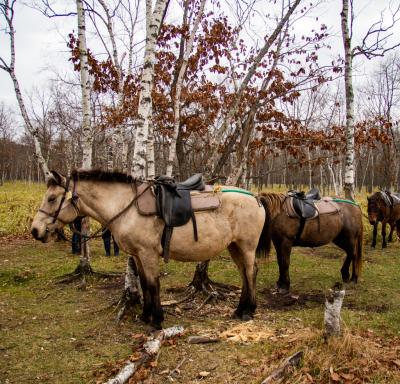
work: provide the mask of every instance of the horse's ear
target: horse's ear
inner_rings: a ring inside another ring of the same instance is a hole
[[[48,187],[53,186],[65,186],[66,179],[64,176],[53,170],[51,171],[50,172],[50,176],[47,182],[47,185]]]

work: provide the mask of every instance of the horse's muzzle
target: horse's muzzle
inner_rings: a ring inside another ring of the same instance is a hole
[[[34,227],[33,229],[32,227],[31,233],[34,238],[35,239],[43,242],[44,244],[47,241],[49,233],[49,231],[47,228],[43,236],[40,236],[38,229]]]
[[[369,223],[372,225],[375,225],[377,221],[375,220],[377,219],[369,219]]]

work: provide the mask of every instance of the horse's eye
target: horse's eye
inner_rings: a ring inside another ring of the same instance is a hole
[[[48,198],[48,202],[50,203],[55,201],[56,200],[56,196],[51,196]]]

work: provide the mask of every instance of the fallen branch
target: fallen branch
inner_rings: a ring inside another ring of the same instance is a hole
[[[180,370],[179,370],[186,360],[188,358],[184,357],[178,365],[171,371],[167,377],[168,379],[172,378],[172,376],[176,373],[180,374]]]
[[[171,338],[182,334],[185,329],[181,326],[175,326],[166,329],[159,332],[155,335],[150,336],[147,341],[143,346],[143,349],[139,358],[139,359],[133,362],[129,361],[119,372],[115,377],[107,381],[106,384],[122,384],[126,383],[129,379],[142,365],[155,357],[159,354],[162,343],[163,340]]]
[[[288,374],[291,367],[296,367],[299,365],[304,353],[302,352],[304,351],[299,351],[287,358],[282,365],[273,371],[268,377],[263,380],[261,384],[268,384],[280,379]]]

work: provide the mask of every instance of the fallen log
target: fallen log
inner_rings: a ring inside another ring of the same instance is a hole
[[[268,384],[273,383],[273,382],[282,378],[288,374],[291,367],[295,367],[299,365],[304,353],[302,352],[304,351],[299,351],[289,357],[285,360],[281,366],[276,369],[266,378],[260,383],[263,384]]]
[[[143,346],[143,349],[139,358],[139,359],[133,362],[129,361],[119,372],[115,377],[107,381],[106,384],[122,384],[126,383],[129,379],[142,365],[155,357],[159,353],[163,340],[171,338],[182,334],[185,329],[181,326],[175,326],[163,330],[155,334],[151,335]]]

